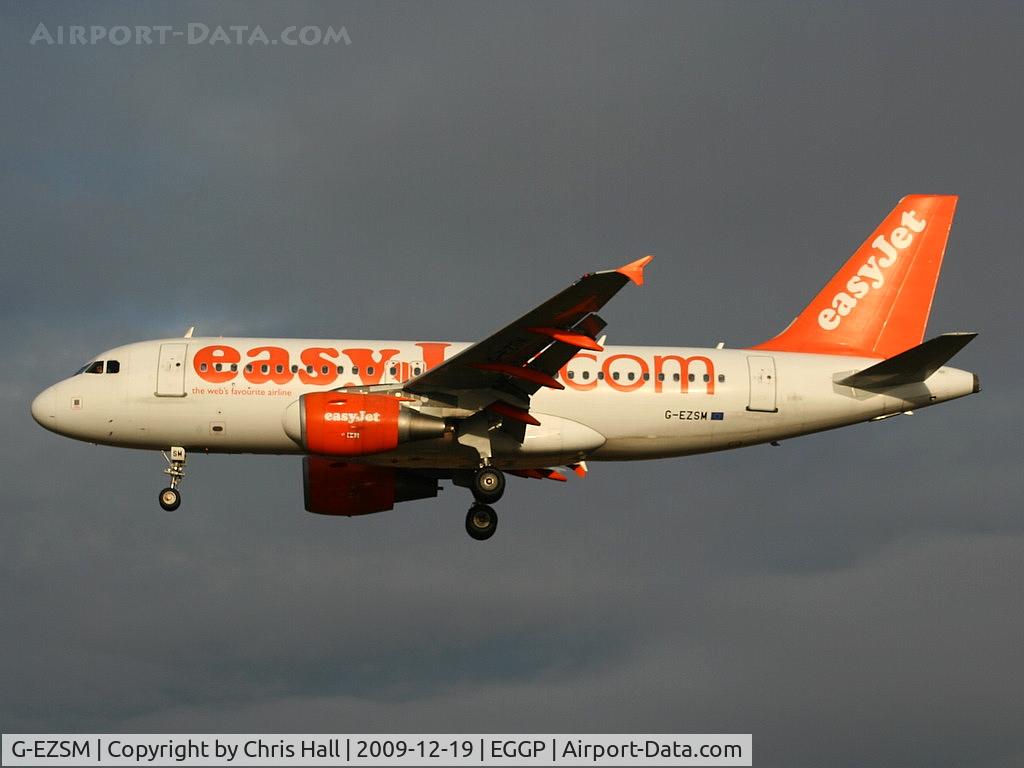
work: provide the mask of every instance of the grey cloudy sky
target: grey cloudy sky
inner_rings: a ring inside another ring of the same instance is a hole
[[[1024,10],[1019,3],[322,4],[57,3],[0,7],[0,134],[4,329],[0,632],[0,724],[4,731],[119,730],[753,732],[757,766],[1020,766],[1024,631],[1020,323]],[[300,461],[286,457],[198,457],[191,461],[180,513],[159,512],[160,456],[70,442],[37,428],[27,410],[33,395],[101,350],[130,340],[175,335],[194,323],[207,334],[475,339],[587,272],[655,253],[644,288],[625,290],[605,311],[611,343],[739,345],[761,341],[786,324],[902,195],[919,191],[962,195],[929,329],[980,331],[956,364],[981,373],[984,393],[908,417],[735,453],[647,463],[594,465],[589,479],[562,484],[516,481],[500,505],[501,531],[483,546],[465,536],[463,490],[361,519],[324,519],[302,512]],[[345,25],[350,46],[29,46],[37,24],[261,24],[270,36],[288,25]]]

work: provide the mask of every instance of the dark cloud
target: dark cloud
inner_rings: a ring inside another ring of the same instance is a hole
[[[4,730],[408,730],[497,730],[753,732],[758,765],[1019,765],[1022,624],[1016,587],[1024,577],[1019,389],[1021,140],[1020,59],[1024,20],[1012,5],[629,4],[248,4],[8,5],[1,12],[4,301],[3,476],[0,720]],[[163,461],[154,455],[69,443],[39,429],[27,414],[31,396],[99,350],[134,339],[175,335],[196,322],[206,334],[475,339],[587,271],[655,252],[645,288],[626,290],[606,311],[611,343],[745,344],[779,330],[904,193],[951,192],[962,196],[929,329],[981,331],[956,362],[981,374],[983,394],[901,419],[734,453],[628,465],[596,465],[585,483],[516,483],[501,506],[501,534],[481,547],[463,535],[464,491],[358,520],[323,520],[302,512],[299,464],[293,457],[201,457],[191,462],[183,511],[170,516],[155,509]],[[345,25],[352,45],[296,50],[198,46],[32,47],[27,41],[38,23]]]

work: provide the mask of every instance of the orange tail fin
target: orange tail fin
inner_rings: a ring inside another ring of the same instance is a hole
[[[913,195],[903,198],[879,226],[796,319],[779,335],[752,348],[763,350],[855,355],[888,358],[921,343],[929,314],[957,201],[957,196]]]

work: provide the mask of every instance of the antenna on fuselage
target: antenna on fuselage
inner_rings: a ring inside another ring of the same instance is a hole
[[[196,328],[196,326],[190,326],[182,338],[191,339]]]

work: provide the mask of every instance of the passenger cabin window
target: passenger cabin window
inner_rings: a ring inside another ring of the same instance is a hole
[[[106,365],[105,372],[109,374],[114,374],[119,373],[120,369],[120,365],[119,361],[115,360],[107,360]]]

